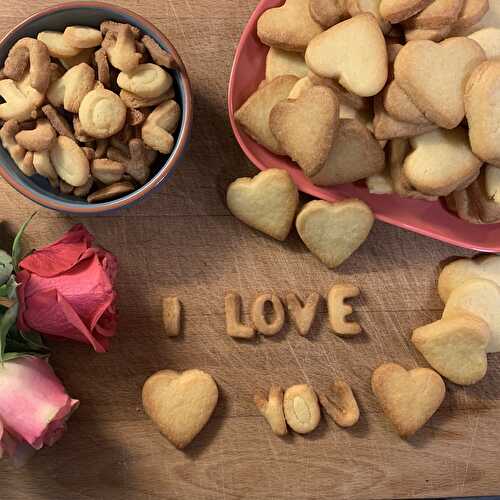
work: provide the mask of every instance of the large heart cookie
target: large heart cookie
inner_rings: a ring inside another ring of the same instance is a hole
[[[231,183],[227,191],[227,205],[232,214],[246,224],[279,240],[285,240],[292,225],[299,201],[297,189],[290,176],[286,171],[278,169],[270,169],[260,173],[253,178],[241,178]]]
[[[485,321],[489,326],[491,333],[491,337],[486,350],[489,353],[500,352],[500,287],[491,280],[480,278],[473,278],[467,280],[452,291],[447,301],[443,314],[443,319],[452,318],[465,314],[476,316]]]
[[[312,176],[320,170],[330,153],[339,121],[339,102],[334,92],[329,88],[322,86],[314,86],[305,92],[296,100],[289,100],[278,103],[271,112],[270,119],[270,128],[284,150],[303,170],[307,176]]]
[[[310,251],[315,255],[329,268],[334,268],[340,265],[354,252],[358,249],[367,238],[373,225],[374,219],[373,213],[365,203],[356,199],[348,199],[334,204],[320,200],[315,200],[308,203],[303,207],[296,219],[296,227],[301,238]]]
[[[500,118],[498,112],[500,108],[500,95],[498,91],[500,83],[500,61],[492,60],[483,63],[476,68],[468,80],[465,92],[465,107],[467,119],[469,126],[469,136],[473,152],[484,161],[500,167]]]
[[[371,381],[372,389],[379,401],[386,416],[392,423],[401,437],[409,437],[419,430],[439,408],[445,396],[445,385],[439,374],[429,368],[418,368],[408,371],[399,365],[392,363],[380,365],[373,373]]]
[[[341,85],[353,93],[361,96],[368,97],[378,94],[385,85],[388,75],[388,57],[384,36],[375,18],[370,13],[358,15],[336,25],[317,36],[309,43],[305,56],[307,65],[317,75],[338,80]]]
[[[393,24],[396,24],[418,13],[434,1],[435,0],[381,0],[380,7],[380,12],[382,17],[389,22]]]
[[[310,40],[323,31],[323,27],[311,17],[309,9],[309,0],[286,0],[285,4],[280,7],[269,9],[262,14],[257,23],[257,33],[260,39],[264,44],[286,50],[301,52],[305,50]]]
[[[279,102],[286,99],[297,81],[297,77],[290,75],[281,75],[266,83],[250,96],[247,100],[235,113],[235,118],[238,123],[245,131],[249,135],[256,141],[275,154],[284,154],[283,150],[269,128],[269,116],[274,106]]]
[[[212,415],[218,400],[218,388],[213,378],[205,372],[195,369],[179,373],[169,370],[160,371],[148,378],[143,387],[142,396],[143,405],[147,414],[158,427],[163,435],[179,449],[186,447],[204,427]]]
[[[428,40],[409,41],[397,55],[394,66],[395,79],[416,106],[423,112],[427,119],[443,128],[452,129],[458,126],[465,116],[464,101],[464,91],[467,80],[476,66],[485,60],[485,55],[479,44],[465,37],[448,38],[439,44]]]
[[[409,139],[414,150],[406,157],[404,164],[404,173],[412,185],[422,193],[430,195],[446,196],[464,184],[469,184],[478,176],[482,162],[471,152],[466,131],[461,128],[451,130],[440,129]]]
[[[487,369],[487,361],[486,350],[490,337],[490,331],[488,325],[478,317],[467,315],[463,315],[448,319],[443,319],[413,330],[412,341],[415,346],[422,354],[431,366],[440,374],[456,384],[469,385],[476,383],[485,376]]]

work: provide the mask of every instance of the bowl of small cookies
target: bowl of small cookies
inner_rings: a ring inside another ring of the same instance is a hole
[[[28,18],[6,34],[0,42],[0,175],[18,191],[40,205],[65,212],[83,214],[96,214],[128,206],[147,195],[168,177],[179,162],[189,142],[192,119],[192,97],[189,79],[183,63],[174,47],[158,29],[139,15],[117,6],[95,2],[78,2],[53,6]]]
[[[359,198],[369,205],[378,219],[458,246],[489,252],[500,252],[500,119],[498,113],[500,106],[500,2],[481,0],[426,1],[372,0],[325,1],[321,0],[261,0],[244,30],[236,51],[228,90],[228,109],[234,134],[244,153],[259,169],[278,168],[287,170],[300,190],[318,198],[333,202],[347,198]]]

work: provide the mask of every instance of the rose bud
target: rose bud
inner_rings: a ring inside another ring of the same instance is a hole
[[[0,367],[0,455],[12,456],[27,443],[33,448],[37,450],[46,445],[50,446],[61,437],[65,429],[65,423],[72,413],[79,406],[79,401],[69,397],[61,383],[53,371],[46,359],[32,356],[25,356],[6,361]]]
[[[93,236],[81,225],[76,225],[59,240],[52,244],[35,251],[20,262],[16,279],[19,284],[17,291],[19,303],[18,328],[22,331],[33,330],[45,335],[88,343],[98,352],[105,352],[109,343],[109,337],[115,335],[117,326],[116,295],[114,284],[117,271],[117,260],[111,253],[99,247],[93,246]]]

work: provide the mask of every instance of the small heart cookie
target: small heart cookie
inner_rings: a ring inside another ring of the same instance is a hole
[[[464,0],[463,6],[457,19],[452,26],[452,35],[459,35],[471,28],[482,19],[488,11],[491,3],[492,11],[497,3],[497,0]]]
[[[433,370],[426,368],[416,368],[408,371],[399,365],[392,363],[388,363],[380,366],[373,372],[371,382],[373,392],[378,399],[386,417],[390,420],[401,437],[408,437],[414,434],[427,422],[440,406],[444,399],[445,393],[445,385],[440,375]]]
[[[481,29],[467,36],[472,39],[478,43],[484,51],[487,59],[492,59],[500,56],[500,29],[491,27]]]
[[[469,126],[469,136],[473,152],[484,161],[500,167],[500,119],[497,112],[500,107],[500,96],[498,89],[500,82],[500,60],[491,60],[479,65],[472,73],[467,83],[465,91],[465,107],[467,119]]]
[[[368,237],[374,222],[374,217],[370,208],[362,201],[355,199],[349,199],[340,202],[332,203],[321,200],[316,200],[306,203],[298,215],[296,221],[296,228],[302,240],[311,252],[315,255],[329,268],[334,268],[340,265],[356,251]]]
[[[385,160],[383,149],[364,124],[355,119],[341,119],[329,156],[321,169],[310,179],[314,184],[320,186],[329,186],[353,182],[381,172],[384,168]]]
[[[404,173],[412,185],[422,193],[430,195],[446,196],[464,184],[470,184],[478,175],[482,162],[474,155],[470,149],[466,131],[460,128],[452,130],[439,129],[410,139],[411,146],[414,150],[407,156],[404,162]]]
[[[348,0],[310,0],[309,7],[311,17],[325,28],[329,28],[349,16],[349,12],[347,10],[347,4]]]
[[[376,20],[372,14],[364,13],[342,22],[336,25],[312,39],[307,48],[305,55],[307,65],[318,76],[337,79],[340,84],[351,92],[360,96],[369,97],[378,94],[385,85],[388,75],[388,57],[384,36]]]
[[[269,9],[264,12],[260,17],[257,23],[257,32],[258,36],[263,43],[270,46],[292,51],[303,52],[306,48],[310,40],[323,31],[323,27],[312,18],[309,11],[309,0],[286,0],[283,6]]]
[[[256,141],[267,149],[276,154],[284,155],[284,151],[272,133],[269,126],[269,116],[272,110],[277,103],[286,99],[297,81],[297,77],[290,75],[281,75],[259,87],[235,113],[235,118],[239,125],[242,126],[246,133]]]
[[[142,399],[145,411],[166,438],[179,449],[185,448],[205,426],[210,418],[216,406],[218,399],[218,388],[213,378],[202,371],[194,369],[179,373],[169,370],[163,370],[149,377],[143,386]]]
[[[313,86],[294,101],[290,99],[279,103],[272,109],[270,116],[270,129],[288,156],[297,162],[307,176],[312,176],[320,170],[327,159],[332,147],[339,120],[339,101],[332,90],[323,86]]]
[[[253,178],[240,178],[229,185],[227,192],[227,205],[232,214],[246,224],[276,239],[283,241],[288,236],[299,202],[297,189],[288,172],[278,169],[269,169],[260,173]]]
[[[493,281],[500,287],[500,256],[496,255],[481,255],[472,259],[468,258],[463,258],[455,260],[444,267],[439,275],[437,287],[439,295],[442,301],[446,303],[453,290],[461,285],[466,281],[473,278],[482,278]]]
[[[353,17],[360,14],[365,13],[371,13],[375,17],[381,28],[384,33],[389,33],[391,29],[391,24],[383,19],[380,13],[380,6],[381,0],[347,0],[347,6],[349,14]]]
[[[435,0],[381,0],[380,7],[380,11],[381,15],[384,19],[392,24],[396,24],[407,19],[421,11],[433,2]]]
[[[383,106],[386,112],[395,120],[417,125],[430,125],[431,123],[412,101],[396,81],[392,80],[385,88],[382,95]]]
[[[488,324],[491,332],[491,337],[486,350],[489,353],[500,352],[500,309],[498,306],[500,303],[500,287],[495,283],[487,279],[479,278],[475,278],[467,280],[452,291],[447,301],[443,314],[443,319],[453,318],[465,314],[473,315],[482,319]]]
[[[412,342],[434,369],[444,377],[459,385],[470,385],[476,383],[485,376],[487,369],[487,361],[486,350],[490,337],[490,331],[488,325],[478,317],[467,315],[446,319],[442,319],[414,330],[412,337]]]
[[[465,116],[464,101],[464,91],[466,82],[476,66],[485,60],[485,55],[479,44],[465,37],[448,38],[439,44],[426,40],[408,42],[399,53],[396,58],[394,66],[395,79],[411,100],[423,113],[427,119],[443,128],[452,129],[458,126]]]

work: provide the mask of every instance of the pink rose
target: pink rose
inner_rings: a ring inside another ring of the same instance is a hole
[[[37,450],[46,445],[50,446],[61,437],[65,429],[65,423],[72,413],[78,406],[79,401],[69,397],[61,383],[48,363],[46,359],[30,356],[26,356],[4,362],[0,367],[0,457],[4,454],[8,456],[12,456],[27,443],[33,448]]]
[[[116,295],[114,284],[117,271],[117,260],[112,254],[99,247],[93,246],[93,236],[81,225],[76,225],[59,240],[52,244],[35,251],[20,262],[16,279],[19,284],[17,291],[19,303],[18,327],[22,331],[34,330],[44,335],[70,339],[90,344],[98,352],[103,352],[107,349],[110,337],[115,335],[117,326]]]

